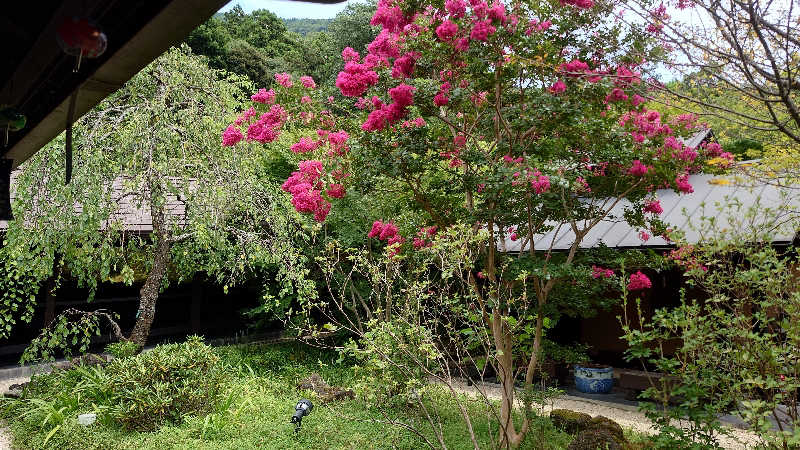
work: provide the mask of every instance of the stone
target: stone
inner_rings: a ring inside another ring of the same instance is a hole
[[[613,435],[607,431],[602,429],[593,428],[582,431],[578,434],[568,446],[566,450],[622,450],[622,446],[617,441]]]
[[[554,426],[570,434],[578,433],[584,430],[588,427],[592,417],[588,414],[565,409],[555,409],[549,413]]]
[[[596,416],[590,420],[587,429],[600,429],[608,432],[616,438],[617,442],[621,445],[625,443],[625,439],[623,429],[618,423],[611,419],[603,416]]]
[[[78,415],[77,421],[81,425],[88,426],[94,424],[96,421],[97,417],[95,413],[87,413]]]
[[[326,383],[319,374],[313,373],[307,378],[301,381],[297,386],[297,390],[305,390],[312,391],[318,394],[323,403],[327,403],[333,401],[348,399],[354,399],[355,395],[352,390],[331,386]]]

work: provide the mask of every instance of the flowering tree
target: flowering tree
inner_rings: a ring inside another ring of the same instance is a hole
[[[639,74],[652,47],[648,33],[628,30],[609,18],[611,4],[589,0],[535,3],[448,0],[444,3],[381,0],[371,23],[382,28],[364,56],[347,47],[342,52],[344,67],[335,81],[345,100],[316,98],[313,80],[304,77],[298,84],[286,74],[275,75],[280,87],[273,91],[260,91],[251,98],[256,104],[225,131],[223,144],[234,146],[243,141],[272,142],[283,127],[296,126],[316,131],[296,142],[290,149],[304,159],[283,186],[296,209],[322,223],[338,199],[365,185],[408,193],[419,207],[419,221],[411,224],[380,216],[366,233],[373,244],[385,241],[386,257],[397,261],[433,246],[443,231],[457,224],[487,238],[463,242],[481,242],[468,267],[457,272],[469,290],[465,307],[478,315],[477,327],[487,331],[492,351],[490,357],[504,388],[499,418],[501,447],[518,447],[530,427],[529,419],[513,423],[514,381],[519,374],[530,387],[539,359],[546,308],[552,291],[561,282],[580,273],[590,278],[591,269],[572,267],[581,241],[625,199],[631,203],[620,218],[642,229],[641,239],[667,231],[657,217],[662,211],[653,191],[668,186],[680,192],[693,192],[687,176],[708,158],[733,159],[714,144],[704,148],[687,148],[680,139],[695,127],[692,114],[667,118],[646,106],[647,92]],[[553,252],[555,242],[538,242],[542,234],[551,230],[566,231],[567,252]],[[521,241],[523,251],[516,258],[499,251],[509,239]],[[532,346],[516,346],[517,333],[532,327]],[[632,289],[650,286],[644,274],[631,278]]]

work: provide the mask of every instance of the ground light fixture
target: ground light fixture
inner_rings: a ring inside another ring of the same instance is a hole
[[[312,411],[313,405],[311,401],[306,399],[302,399],[296,404],[295,408],[295,412],[291,419],[290,423],[294,423],[296,425],[295,432],[299,431],[302,425],[302,419]]]

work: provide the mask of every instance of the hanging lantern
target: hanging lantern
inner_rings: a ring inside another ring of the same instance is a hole
[[[9,137],[9,132],[13,132],[21,130],[26,126],[26,116],[24,115],[14,108],[10,107],[2,107],[0,104],[0,129],[4,136],[3,145],[4,147],[8,145]]]
[[[76,66],[74,72],[79,70],[82,58],[96,58],[103,54],[107,46],[107,38],[100,28],[86,18],[82,18],[73,17],[64,20],[57,30],[57,41],[64,52],[77,57]]]
[[[11,207],[10,192],[10,178],[13,162],[13,160],[0,158],[0,220],[11,220],[13,219]]]

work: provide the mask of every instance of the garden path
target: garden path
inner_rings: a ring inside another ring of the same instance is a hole
[[[594,416],[601,415],[609,418],[620,424],[623,428],[627,428],[639,433],[650,434],[655,434],[656,430],[650,425],[650,421],[634,406],[617,404],[599,400],[589,399],[567,395],[562,395],[552,400],[551,404],[545,407],[543,413],[548,413],[553,409],[566,409],[586,413]],[[731,432],[729,436],[719,436],[719,442],[725,449],[744,449],[751,448],[760,442],[757,436],[750,432],[732,427],[727,427]],[[465,381],[453,380],[453,388],[460,392],[476,396],[482,395],[491,400],[501,400],[501,388],[499,384],[487,383],[469,386]]]

